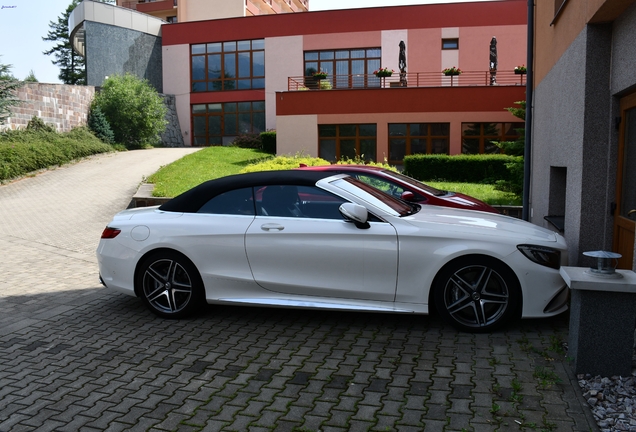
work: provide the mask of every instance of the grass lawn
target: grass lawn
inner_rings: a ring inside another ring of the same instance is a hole
[[[453,191],[474,197],[491,205],[520,206],[522,205],[522,200],[521,198],[512,193],[495,190],[494,185],[469,183],[439,182],[428,182],[424,182],[438,189]]]
[[[272,156],[258,150],[233,147],[214,146],[216,147],[208,147],[194,153],[190,154],[171,164],[163,167],[148,178],[147,182],[155,184],[153,195],[159,197],[174,197],[205,181],[229,175],[236,174],[247,165]]]
[[[245,149],[234,147],[207,147],[162,168],[146,180],[150,183],[156,184],[152,195],[160,197],[173,197],[207,180],[235,174],[248,165],[273,157],[269,154],[253,149]],[[495,190],[493,185],[465,183],[435,182],[425,182],[439,189],[459,192],[472,196],[492,205],[521,205],[520,199],[513,194]]]

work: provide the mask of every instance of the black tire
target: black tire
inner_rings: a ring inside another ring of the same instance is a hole
[[[433,295],[436,308],[442,319],[460,330],[470,332],[484,332],[494,330],[518,315],[521,299],[521,292],[518,280],[515,275],[506,265],[495,259],[484,256],[474,255],[457,259],[446,265],[436,277],[433,288]]]
[[[139,295],[150,310],[160,317],[176,319],[193,315],[205,303],[204,288],[199,273],[191,261],[181,254],[173,251],[158,251],[146,257],[140,265],[136,283]]]

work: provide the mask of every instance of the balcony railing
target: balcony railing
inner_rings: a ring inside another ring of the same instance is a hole
[[[409,88],[428,87],[489,86],[493,85],[504,86],[526,86],[526,74],[516,74],[512,71],[498,71],[495,76],[495,81],[491,82],[492,74],[488,71],[464,71],[461,75],[447,76],[440,72],[429,72],[407,73],[402,78],[400,73],[394,73],[389,77],[379,78],[372,74],[336,75],[328,75],[324,80],[316,80],[313,76],[293,77],[288,77],[288,91],[331,89],[360,89],[383,88],[396,88],[405,87]]]

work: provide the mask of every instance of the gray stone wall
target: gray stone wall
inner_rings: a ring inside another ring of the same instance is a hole
[[[58,84],[26,83],[17,91],[17,97],[21,102],[18,106],[11,107],[11,115],[0,129],[18,129],[25,128],[32,117],[36,116],[42,119],[46,124],[53,125],[58,132],[67,132],[78,126],[86,125],[89,108],[96,90],[91,86],[81,86]]]
[[[175,99],[174,95],[163,95],[165,105],[168,108],[166,117],[167,123],[166,130],[162,136],[162,141],[165,147],[183,147],[185,146],[181,132],[177,114]]]
[[[133,30],[85,20],[86,46],[86,57],[87,85],[101,86],[107,76],[122,75],[129,73],[149,81],[159,93],[163,93],[162,70],[162,61],[161,38]]]
[[[610,76],[612,31],[610,25],[589,25],[580,34],[550,72],[535,89],[532,149],[532,183],[531,196],[532,222],[547,227],[544,218],[556,208],[565,209],[565,236],[568,242],[570,253],[569,260],[571,265],[580,265],[581,253],[585,251],[612,248],[612,219],[609,215],[609,207],[613,194],[615,171],[615,162],[612,149],[617,145],[611,114]],[[551,203],[549,197],[563,199],[565,203]],[[558,194],[557,188],[563,188],[562,194]]]

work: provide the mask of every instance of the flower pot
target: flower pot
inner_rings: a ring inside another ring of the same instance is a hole
[[[527,71],[519,70],[515,70],[514,73],[517,74],[522,75],[527,73]]]
[[[392,72],[387,72],[385,73],[378,73],[377,72],[376,77],[383,78],[392,76]]]
[[[461,74],[458,72],[447,72],[443,74],[446,76],[457,76]]]

